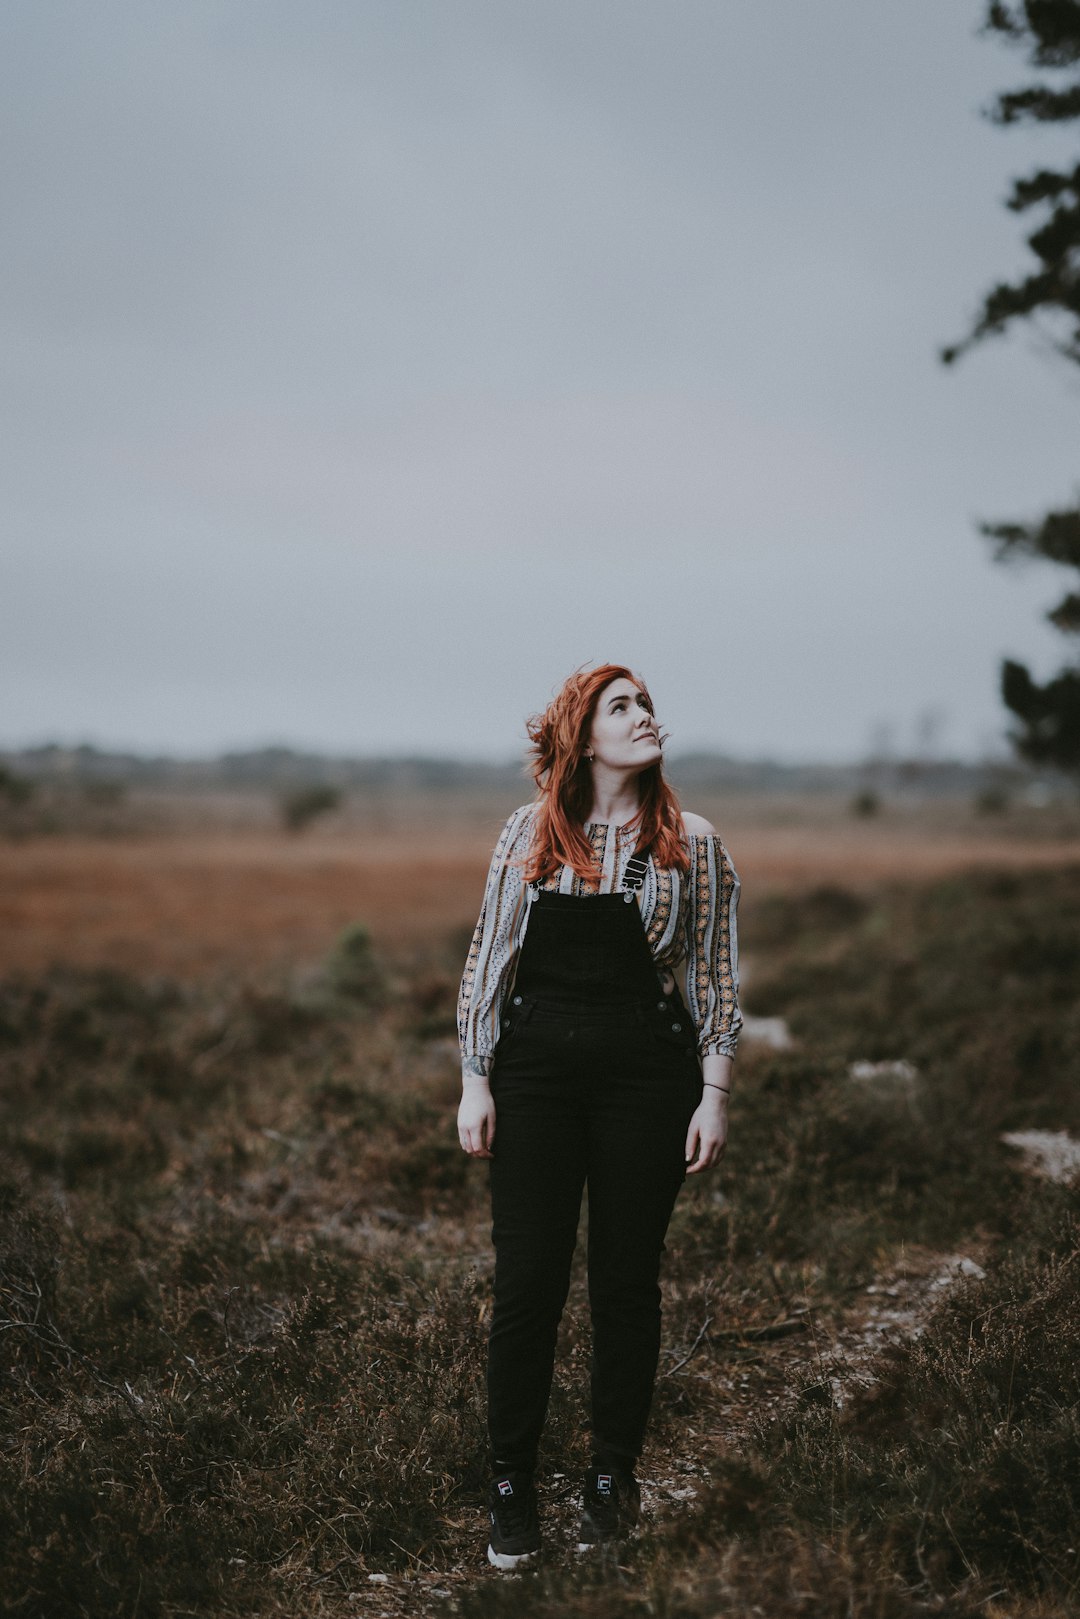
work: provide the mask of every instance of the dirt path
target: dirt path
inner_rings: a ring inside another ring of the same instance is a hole
[[[691,1355],[692,1375],[709,1386],[711,1406],[719,1389],[726,1414],[719,1431],[695,1434],[679,1453],[650,1446],[641,1475],[643,1513],[652,1530],[675,1524],[708,1485],[711,1463],[721,1451],[740,1451],[762,1417],[785,1415],[803,1389],[818,1390],[840,1410],[857,1390],[872,1386],[876,1359],[886,1348],[915,1338],[946,1290],[962,1280],[983,1275],[984,1246],[957,1253],[910,1248],[834,1314],[807,1313],[799,1330],[792,1330],[799,1317],[789,1315],[776,1337],[748,1336],[741,1341],[713,1344],[704,1332]],[[462,1560],[452,1570],[365,1575],[347,1593],[348,1612],[372,1619],[405,1619],[431,1612],[454,1594],[479,1582],[506,1580],[483,1561],[484,1518],[478,1510],[452,1525],[462,1532]],[[542,1508],[545,1539],[544,1567],[572,1568],[580,1564],[573,1547],[580,1502],[579,1479],[555,1473],[544,1480]]]

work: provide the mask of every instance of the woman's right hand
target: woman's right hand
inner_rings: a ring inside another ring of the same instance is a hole
[[[495,1107],[488,1080],[477,1076],[466,1076],[463,1080],[463,1091],[457,1117],[459,1141],[463,1150],[473,1158],[493,1158],[492,1146],[495,1136]]]

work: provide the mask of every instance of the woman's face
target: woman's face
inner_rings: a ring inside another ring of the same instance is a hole
[[[593,716],[588,741],[593,754],[592,763],[618,770],[633,769],[643,770],[656,763],[662,756],[658,727],[645,695],[631,680],[619,677],[601,691]]]

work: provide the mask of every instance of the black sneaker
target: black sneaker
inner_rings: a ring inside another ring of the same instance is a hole
[[[631,1471],[620,1469],[609,1470],[593,1467],[586,1473],[584,1484],[584,1504],[579,1528],[578,1551],[587,1551],[599,1544],[623,1539],[637,1526],[640,1516],[640,1486]]]
[[[490,1486],[489,1499],[489,1512],[492,1528],[487,1553],[488,1562],[497,1569],[508,1571],[538,1559],[541,1544],[536,1491],[531,1475],[524,1472],[511,1471],[495,1475]]]

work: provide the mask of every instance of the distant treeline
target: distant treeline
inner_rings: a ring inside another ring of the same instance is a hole
[[[190,759],[109,751],[86,744],[73,747],[49,744],[18,750],[0,750],[0,771],[39,783],[116,783],[130,787],[169,788],[181,791],[224,789],[280,790],[303,785],[386,792],[460,793],[474,790],[500,792],[530,785],[522,761],[493,762],[414,755],[344,757],[277,747],[224,753],[214,758]],[[771,760],[748,760],[717,753],[689,752],[669,757],[667,771],[679,790],[843,794],[868,786],[935,796],[964,795],[993,783],[1013,790],[1042,782],[1056,789],[1063,784],[1055,777],[1006,760],[977,763],[949,760],[881,758],[855,763],[792,764]]]

